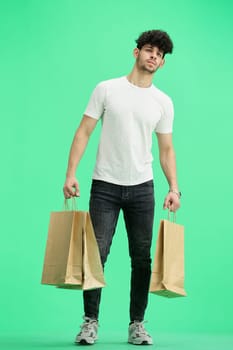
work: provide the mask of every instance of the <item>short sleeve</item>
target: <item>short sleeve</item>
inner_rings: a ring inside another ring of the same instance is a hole
[[[104,112],[105,108],[105,100],[106,88],[104,84],[103,83],[99,83],[94,90],[91,96],[87,106],[85,110],[84,114],[95,119],[100,119]]]
[[[172,133],[173,129],[174,111],[173,103],[171,99],[167,97],[165,101],[163,101],[162,106],[163,113],[161,118],[157,124],[155,130],[155,132],[160,133]]]

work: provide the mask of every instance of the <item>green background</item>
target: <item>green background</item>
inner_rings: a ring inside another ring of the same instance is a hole
[[[68,334],[73,337],[79,327],[83,313],[81,293],[76,291],[64,291],[40,284],[50,211],[62,209],[63,201],[62,190],[70,145],[92,90],[99,81],[128,74],[134,62],[132,54],[136,39],[142,31],[157,28],[168,31],[174,42],[174,53],[167,57],[165,66],[155,76],[154,83],[172,97],[175,107],[174,142],[177,155],[177,164],[180,188],[183,194],[182,207],[177,214],[177,221],[185,225],[186,278],[184,283],[189,297],[169,300],[151,294],[146,317],[149,321],[148,326],[153,334],[172,333],[233,333],[232,311],[233,307],[232,250],[233,241],[232,208],[233,189],[232,182],[232,168],[233,52],[232,44],[233,24],[233,5],[231,1],[175,0],[154,1],[124,0],[75,0],[12,0],[6,1],[0,0],[1,120],[1,226],[0,263],[1,269],[0,334],[53,332],[57,334]],[[124,224],[121,215],[106,270],[107,286],[104,290],[100,318],[102,327],[101,332],[119,330],[126,333],[128,320],[129,262]],[[99,124],[92,136],[77,173],[81,191],[78,208],[88,210],[89,193],[100,129]],[[157,142],[155,137],[153,146],[157,209],[155,219],[153,253],[159,220],[167,215],[161,208],[168,187],[158,164]]]

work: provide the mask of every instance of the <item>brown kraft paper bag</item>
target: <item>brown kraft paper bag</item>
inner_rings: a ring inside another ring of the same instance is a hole
[[[149,291],[152,293],[169,298],[175,297],[186,296],[186,293],[184,289],[184,226],[175,223],[168,220],[161,220],[159,228],[154,261],[151,278],[150,287]]]
[[[101,288],[105,286],[103,271],[100,259],[99,251],[89,213],[84,211],[68,211],[64,211],[51,213],[44,263],[41,283],[44,284],[54,285],[60,288],[75,289],[81,289],[85,290],[90,289]]]

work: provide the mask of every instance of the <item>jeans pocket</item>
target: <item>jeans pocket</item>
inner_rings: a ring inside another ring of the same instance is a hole
[[[152,180],[150,180],[146,182],[141,185],[143,186],[151,188],[154,188],[154,181]]]
[[[118,186],[111,183],[106,182],[101,180],[93,180],[92,182],[91,191],[91,195],[96,195],[100,194],[102,196],[106,196],[113,195],[118,193]]]

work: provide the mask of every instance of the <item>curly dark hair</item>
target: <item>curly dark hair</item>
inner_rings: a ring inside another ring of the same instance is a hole
[[[164,57],[166,53],[172,53],[173,47],[173,43],[171,39],[168,34],[164,31],[158,30],[151,30],[141,33],[139,37],[135,40],[137,44],[137,48],[140,49],[145,45],[148,44],[158,47],[163,53]]]

